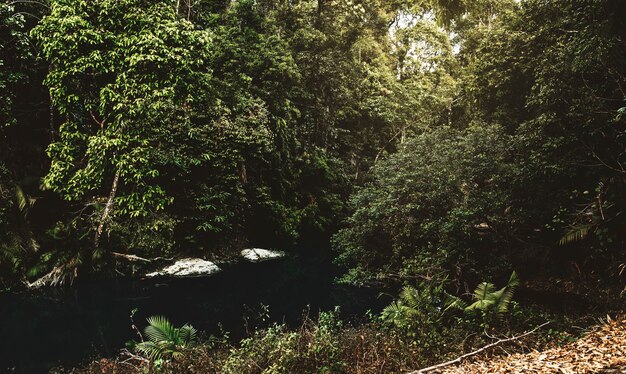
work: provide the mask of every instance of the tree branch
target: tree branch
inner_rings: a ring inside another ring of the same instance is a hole
[[[501,339],[493,343],[491,343],[479,349],[472,352],[468,353],[449,361],[417,370],[407,373],[410,374],[421,374],[455,364],[459,363],[463,360],[469,357],[474,356],[500,344],[520,339],[533,333],[550,323],[552,321],[548,321],[525,333],[521,335],[505,339]]]
[[[113,203],[116,195],[120,174],[118,170],[114,177],[109,197],[101,217],[94,239],[94,246],[96,249],[99,245],[99,241],[105,225],[107,219],[113,207]]]

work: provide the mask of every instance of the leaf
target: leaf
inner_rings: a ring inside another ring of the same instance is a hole
[[[444,311],[445,312],[449,310],[456,309],[458,309],[463,310],[467,308],[467,303],[466,303],[459,297],[447,293],[445,294],[446,298],[444,305],[445,305],[443,312]]]
[[[196,335],[197,331],[194,327],[188,324],[185,324],[184,326],[180,328],[180,336],[181,344],[184,346],[188,346],[192,344],[193,344],[196,339]]]
[[[567,233],[559,240],[559,244],[562,245],[570,244],[570,243],[583,240],[588,236],[589,232],[593,225],[589,224],[590,225],[585,225],[574,228]]]
[[[178,330],[163,316],[152,316],[147,319],[149,325],[145,329],[145,334],[150,341],[157,343],[157,342],[168,341],[176,342],[178,340],[179,334]]]

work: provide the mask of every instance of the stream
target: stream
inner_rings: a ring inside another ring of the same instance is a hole
[[[258,315],[261,305],[269,306],[269,322],[284,322],[292,326],[299,324],[306,309],[313,317],[321,310],[331,310],[340,305],[342,319],[353,319],[364,315],[368,309],[378,313],[391,299],[387,296],[380,296],[380,291],[334,284],[333,280],[339,274],[327,255],[314,254],[310,251],[302,251],[282,259],[258,263],[239,263],[225,267],[222,272],[208,277],[180,279],[114,279],[80,282],[71,287],[14,293],[0,293],[0,372],[39,373],[60,366],[69,367],[79,365],[97,357],[113,357],[123,348],[126,341],[137,338],[131,327],[130,313],[137,308],[134,320],[141,330],[146,324],[145,319],[152,315],[164,315],[177,326],[187,323],[208,334],[220,334],[220,325],[234,340],[245,336],[244,317]]]

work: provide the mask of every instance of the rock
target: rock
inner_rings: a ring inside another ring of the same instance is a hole
[[[206,276],[222,271],[217,265],[212,262],[197,258],[188,258],[184,259],[178,260],[173,264],[166,267],[158,271],[146,274],[147,277],[167,276],[182,277],[191,277]]]
[[[259,262],[267,260],[275,259],[284,257],[285,253],[283,252],[257,248],[253,248],[251,249],[245,249],[241,251],[241,256],[247,260],[253,262]]]

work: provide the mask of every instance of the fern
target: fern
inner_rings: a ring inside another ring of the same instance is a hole
[[[445,294],[445,304],[444,302],[445,307],[443,310],[444,313],[449,311],[450,310],[464,310],[468,307],[466,302],[464,301],[459,297],[446,293]]]
[[[575,227],[564,235],[559,241],[559,245],[564,245],[583,240],[588,236],[590,232],[594,225],[588,224],[590,225],[586,225]]]
[[[31,197],[24,192],[21,187],[16,184],[15,187],[15,195],[16,200],[20,213],[24,219],[27,217],[30,208],[34,206],[36,199]]]
[[[515,272],[513,272],[510,277],[507,286],[500,290],[497,299],[496,297],[495,307],[497,312],[502,314],[507,312],[513,297],[515,290],[519,284],[519,278]]]
[[[495,288],[494,284],[486,282],[482,282],[475,290],[473,296],[475,301],[465,309],[466,311],[481,310],[485,310],[489,309],[494,302],[493,296]]]
[[[473,294],[474,302],[464,309],[467,312],[482,311],[501,315],[507,312],[513,297],[514,292],[519,283],[519,279],[515,271],[514,273],[513,271],[506,286],[498,290],[495,290],[495,285],[491,283],[485,282],[481,283],[476,289]]]
[[[399,327],[400,327],[405,323],[406,319],[406,307],[400,302],[392,302],[383,309],[381,316],[383,320],[394,324]]]

